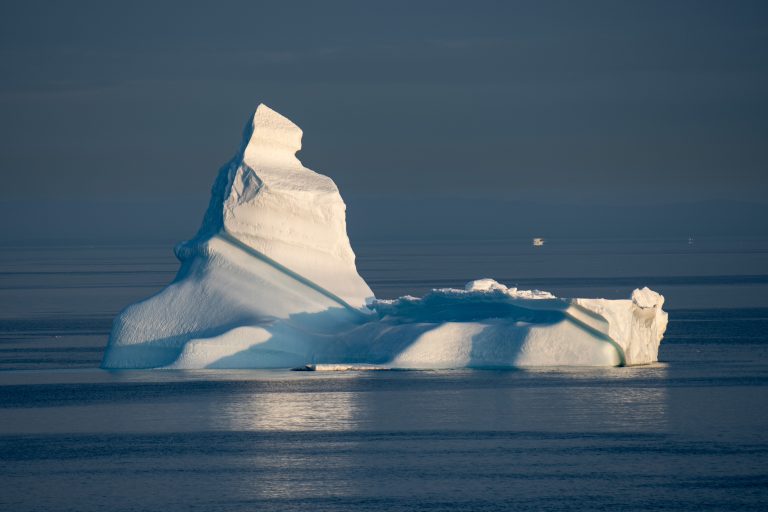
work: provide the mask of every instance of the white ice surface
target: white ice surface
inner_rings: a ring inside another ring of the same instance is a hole
[[[293,123],[262,104],[245,130],[243,143],[237,155],[221,169],[213,187],[211,201],[197,236],[175,248],[182,265],[175,280],[158,294],[128,307],[116,318],[102,365],[106,368],[289,368],[312,364],[322,369],[508,367],[519,366],[609,366],[655,362],[667,320],[662,296],[648,289],[636,290],[628,300],[560,299],[547,292],[519,290],[488,279],[473,280],[463,289],[437,289],[421,298],[406,296],[396,300],[377,300],[355,268],[355,258],[346,233],[345,206],[333,180],[303,167],[294,154],[301,148],[301,130]]]
[[[289,120],[262,104],[258,108],[244,134],[242,147],[236,156],[220,170],[213,187],[211,201],[202,226],[194,239],[177,247],[177,255],[183,260],[195,256],[212,236],[224,234],[310,280],[356,307],[362,306],[374,294],[357,272],[354,255],[346,231],[345,205],[334,182],[329,178],[303,167],[294,154],[301,148],[302,131]]]

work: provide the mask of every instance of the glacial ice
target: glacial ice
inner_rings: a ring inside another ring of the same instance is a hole
[[[355,257],[346,234],[345,205],[332,179],[305,168],[295,156],[301,147],[302,131],[289,120],[262,104],[246,127],[240,151],[218,172],[203,224],[194,238],[175,247],[181,267],[174,281],[157,294],[124,309],[115,320],[102,364],[103,368],[290,368],[308,365],[313,369],[476,368],[543,366],[609,366],[654,363],[667,322],[663,296],[647,288],[635,290],[629,300],[563,299],[544,291],[515,289],[490,279],[473,280],[462,289],[437,289],[420,298],[407,296],[394,300],[378,300],[356,270]]]

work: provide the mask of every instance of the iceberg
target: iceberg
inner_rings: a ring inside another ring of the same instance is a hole
[[[486,278],[472,281],[464,289],[438,288],[420,298],[407,296],[392,300],[378,300],[358,272],[346,228],[346,207],[333,180],[304,167],[295,155],[301,149],[302,129],[262,103],[247,124],[239,151],[218,173],[203,222],[195,237],[176,246],[175,253],[181,264],[175,280],[157,294],[126,308],[116,317],[101,366],[110,369],[165,368],[184,369],[217,368],[307,368],[312,370],[486,368],[541,366],[614,366],[654,363],[667,323],[663,296],[647,288],[635,290],[628,300],[564,299],[539,290],[519,290]]]

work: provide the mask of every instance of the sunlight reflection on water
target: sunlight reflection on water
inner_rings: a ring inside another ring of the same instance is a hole
[[[277,392],[254,395],[250,398],[241,396],[234,400],[215,405],[212,417],[216,419],[214,423],[216,427],[231,430],[281,431],[344,431],[356,428],[359,412],[359,407],[352,392]]]

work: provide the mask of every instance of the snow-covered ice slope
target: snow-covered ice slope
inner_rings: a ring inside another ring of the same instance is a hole
[[[362,306],[374,294],[356,271],[354,255],[346,232],[345,205],[334,182],[329,178],[305,168],[295,155],[301,148],[302,131],[293,123],[263,104],[257,109],[250,124],[246,126],[240,152],[221,169],[213,187],[211,201],[202,226],[194,239],[177,247],[177,254],[183,261],[197,254],[212,236],[224,234],[310,280],[356,307]]]
[[[488,279],[473,281],[463,290],[439,288],[422,298],[405,297],[392,301],[377,300],[355,268],[355,258],[346,233],[345,206],[333,180],[303,167],[294,154],[300,149],[302,132],[295,124],[262,104],[246,127],[240,151],[219,172],[202,226],[195,237],[175,248],[182,265],[175,280],[158,294],[127,308],[116,318],[102,365],[106,368],[284,368],[313,364],[335,367],[430,368],[643,364],[655,361],[667,321],[662,296],[646,288],[633,292],[631,300],[559,299],[546,292],[517,290]]]

